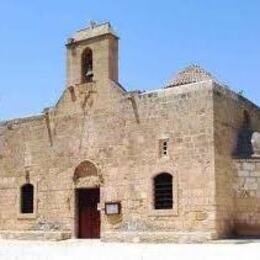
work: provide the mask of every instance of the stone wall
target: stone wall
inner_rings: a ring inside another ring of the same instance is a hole
[[[236,234],[241,235],[260,235],[260,159],[238,159],[234,161],[236,171],[234,177],[234,202],[235,206],[234,213],[234,230]]]
[[[260,129],[260,116],[258,107],[243,97],[238,95],[227,88],[215,83],[214,86],[214,93],[213,97],[214,101],[214,136],[215,158],[216,187],[217,223],[219,234],[224,237],[233,235],[234,227],[234,217],[235,211],[233,197],[233,178],[236,173],[236,169],[233,163],[233,158],[237,157],[236,152],[236,146],[237,148],[239,134],[241,133],[244,119],[244,114],[245,110],[250,116],[251,122],[251,128],[254,132]]]
[[[109,187],[106,186],[108,199],[123,199],[123,208],[125,214],[120,222],[113,226],[113,219],[107,219],[108,225],[105,231],[105,237],[120,237],[124,239],[122,235],[139,238],[148,237],[152,240],[161,240],[158,231],[171,232],[174,238],[176,231],[181,238],[181,232],[186,232],[186,236],[195,237],[197,231],[205,231],[205,237],[213,237],[215,233],[215,211],[214,202],[215,194],[213,160],[212,97],[212,85],[210,81],[202,84],[192,84],[179,88],[175,88],[143,94],[136,94],[132,96],[136,105],[134,107],[130,99],[126,105],[124,113],[127,117],[125,128],[125,137],[121,138],[126,156],[123,161],[124,169],[121,165],[117,165],[115,171],[119,173],[124,173],[126,180],[121,185],[124,192],[112,198],[114,188],[117,184],[116,176],[111,171]],[[153,176],[161,172],[168,172],[174,176],[176,195],[173,202],[177,204],[175,212],[157,212],[153,209],[152,200],[153,196],[152,183]],[[159,158],[159,140],[169,138],[169,156],[165,158]]]
[[[1,178],[0,200],[1,214],[0,229],[7,231],[55,231],[70,232],[74,237],[76,224],[75,205],[75,184],[73,180],[74,171],[81,162],[87,160],[93,162],[99,170],[102,177],[99,184],[101,188],[101,208],[106,201],[122,201],[122,214],[119,218],[107,217],[102,210],[102,226],[101,237],[106,240],[120,236],[122,240],[143,239],[162,240],[159,231],[166,232],[167,241],[173,240],[177,237],[194,240],[208,239],[215,236],[215,208],[214,203],[215,193],[214,186],[212,108],[212,85],[211,81],[202,84],[192,84],[182,87],[142,94],[125,93],[112,82],[107,86],[111,92],[102,103],[98,94],[100,90],[98,83],[78,86],[74,89],[77,100],[72,101],[69,89],[65,91],[62,98],[55,108],[51,109],[48,114],[35,118],[13,121],[2,124],[5,134],[1,136],[4,148],[0,166]],[[174,177],[174,211],[159,213],[153,210],[152,200],[153,196],[152,183],[153,176],[161,172],[169,172]],[[28,173],[31,182],[37,184],[37,213],[30,218],[19,218],[19,188],[26,180]],[[169,157],[160,158],[159,145],[160,140],[165,137],[169,138]],[[86,113],[82,108],[82,101],[86,95],[85,90],[96,88],[92,105],[87,104]],[[85,187],[91,186],[92,181],[85,181]]]

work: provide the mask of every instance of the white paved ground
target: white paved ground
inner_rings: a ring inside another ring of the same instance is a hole
[[[121,260],[154,260],[152,259],[161,260],[177,260],[209,260],[221,259],[230,260],[239,260],[241,259],[260,260],[260,240],[236,241],[227,241],[210,244],[139,244],[117,243],[103,243],[98,241],[76,240],[70,240],[59,242],[22,241],[8,240],[0,240],[0,260],[9,259],[7,260],[19,259],[23,260],[32,259],[38,260],[47,259],[68,259],[101,260],[106,259]]]

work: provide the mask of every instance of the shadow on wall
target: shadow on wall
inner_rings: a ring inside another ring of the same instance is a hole
[[[246,111],[244,111],[243,118],[243,122],[240,130],[238,135],[237,144],[235,149],[233,153],[233,155],[235,158],[239,158],[244,159],[251,158],[252,154],[254,153],[251,140],[253,134],[253,130],[251,128],[251,121],[249,113]]]

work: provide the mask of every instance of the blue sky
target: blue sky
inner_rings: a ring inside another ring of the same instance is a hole
[[[101,1],[77,0],[72,1],[64,0],[0,0],[0,77],[0,120],[29,115],[41,112],[44,108],[55,104],[65,86],[65,41],[73,32],[86,26],[90,20],[103,21],[110,21],[120,37],[120,82],[129,90],[137,89],[144,90],[159,88],[172,77],[175,72],[192,63],[198,63],[236,91],[244,90],[244,95],[259,105],[260,97],[260,0],[254,0],[247,1],[241,0],[163,0],[159,1],[147,0],[105,0]]]

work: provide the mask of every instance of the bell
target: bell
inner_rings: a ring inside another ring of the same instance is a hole
[[[93,69],[88,69],[86,73],[86,77],[88,77],[93,76]]]

